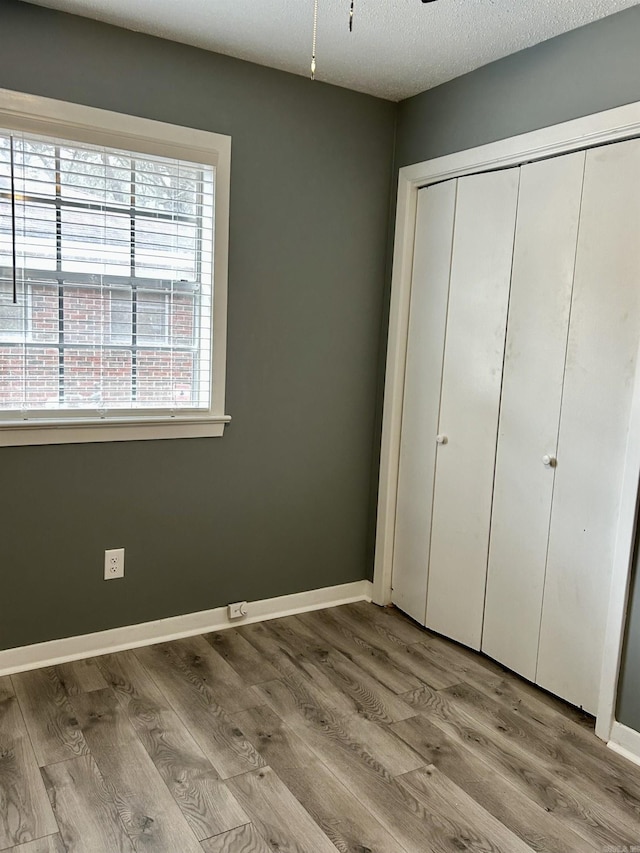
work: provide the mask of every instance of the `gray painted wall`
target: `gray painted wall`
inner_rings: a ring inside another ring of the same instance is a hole
[[[0,649],[220,606],[234,600],[262,598],[362,579],[370,572],[370,502],[378,355],[385,268],[385,249],[396,106],[391,103],[221,56],[10,0],[0,0],[0,86],[232,135],[232,167],[227,410],[234,418],[223,439],[141,442],[0,449]],[[126,579],[109,583],[101,581],[103,550],[108,547],[126,548]]]
[[[493,63],[464,76],[402,102],[399,107],[396,158],[397,167],[425,160],[640,100],[640,5],[614,15]]]
[[[402,102],[399,106],[395,167],[407,165],[640,100],[640,5],[489,65],[437,88]],[[618,718],[623,723],[640,731],[640,571],[636,571],[625,652]]]

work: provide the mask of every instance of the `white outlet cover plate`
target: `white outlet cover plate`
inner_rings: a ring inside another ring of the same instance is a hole
[[[228,605],[228,619],[238,619],[247,616],[247,601],[242,601],[244,602],[239,602]]]
[[[124,577],[124,560],[125,548],[111,549],[105,550],[104,569],[104,579],[109,580]]]

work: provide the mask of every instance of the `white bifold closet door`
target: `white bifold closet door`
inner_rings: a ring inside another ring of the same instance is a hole
[[[457,180],[419,190],[412,281],[399,470],[393,577],[393,602],[421,624],[425,622],[428,558],[430,546],[432,503],[436,447],[435,440],[438,424],[456,197]]]
[[[498,172],[465,177],[420,191],[419,195],[401,443],[392,601],[424,625],[490,656],[557,695],[594,714],[597,710],[603,648],[640,328],[640,140],[631,140]]]
[[[585,160],[584,152],[522,166],[511,288],[496,465],[482,650],[524,677],[535,681],[554,481],[564,373]]]
[[[589,712],[596,713],[613,558],[640,327],[640,141],[634,140],[591,150],[587,153],[558,446],[558,457],[551,520],[536,682]]]
[[[457,197],[438,431],[430,440],[438,442],[433,499],[430,552],[424,563],[428,568],[426,626],[475,649],[480,649],[483,617],[497,432],[520,169],[511,169],[458,179]]]

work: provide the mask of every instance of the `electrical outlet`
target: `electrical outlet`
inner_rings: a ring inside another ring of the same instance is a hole
[[[238,619],[247,616],[247,601],[242,601],[244,602],[239,602],[228,605],[228,618],[231,620]]]
[[[113,549],[105,550],[104,569],[104,579],[107,580],[124,577],[124,562],[125,548]]]

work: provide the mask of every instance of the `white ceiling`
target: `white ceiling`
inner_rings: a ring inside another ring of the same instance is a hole
[[[394,100],[405,98],[514,52],[626,8],[637,5],[640,0],[440,0],[431,4],[416,0],[355,0],[354,31],[348,32],[349,0],[319,0],[317,59],[317,79]],[[39,4],[303,75],[309,74],[313,12],[313,0],[30,0]]]

